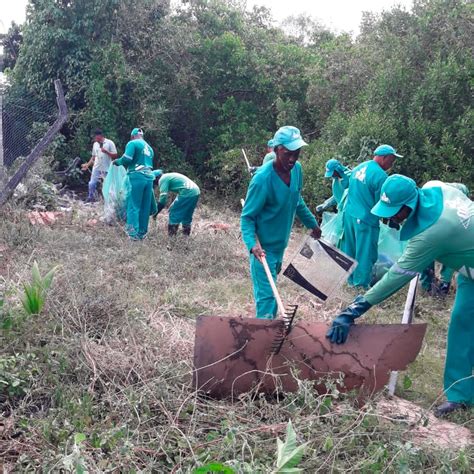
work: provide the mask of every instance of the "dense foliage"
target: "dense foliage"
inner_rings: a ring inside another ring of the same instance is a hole
[[[143,126],[150,143],[155,147],[160,167],[196,174],[204,186],[232,196],[242,191],[248,178],[239,151],[244,146],[256,165],[260,161],[265,143],[279,125],[292,124],[300,127],[311,144],[303,159],[306,172],[306,196],[314,205],[328,190],[322,179],[322,166],[329,157],[338,156],[351,165],[368,156],[380,142],[392,143],[405,157],[398,162],[396,170],[414,177],[420,184],[434,178],[474,185],[474,171],[472,154],[474,115],[472,104],[473,64],[473,4],[466,0],[416,0],[411,13],[397,7],[380,15],[365,14],[359,35],[355,40],[346,34],[335,34],[306,18],[293,18],[281,29],[274,27],[269,11],[259,7],[248,13],[237,0],[190,0],[171,8],[168,0],[30,0],[19,55],[9,74],[13,88],[46,95],[53,93],[52,81],[59,76],[65,87],[72,117],[63,132],[66,143],[56,156],[59,162],[79,154],[85,158],[89,153],[91,130],[101,125],[122,150],[132,126]]]

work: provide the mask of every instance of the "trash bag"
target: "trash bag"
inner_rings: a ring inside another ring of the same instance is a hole
[[[324,212],[323,215],[321,227],[322,235],[324,239],[339,248],[339,243],[342,238],[343,234],[343,212],[336,213],[328,212]]]
[[[126,171],[124,167],[111,164],[110,166],[102,187],[102,192],[104,199],[104,221],[111,224],[117,221],[120,222],[125,222],[126,218],[126,207],[127,199],[130,193],[130,182]]]
[[[373,268],[373,272],[371,284],[372,285],[379,281],[383,276],[398,259],[402,254],[406,246],[407,242],[399,240],[400,231],[389,227],[389,226],[380,222],[380,231],[378,243],[378,258]],[[343,212],[336,213],[324,212],[321,227],[322,233],[322,237],[327,241],[339,248],[343,235]]]
[[[386,224],[380,223],[380,230],[378,244],[378,258],[373,267],[371,285],[373,285],[383,277],[394,263],[400,258],[408,242],[400,240],[400,231],[390,227]]]

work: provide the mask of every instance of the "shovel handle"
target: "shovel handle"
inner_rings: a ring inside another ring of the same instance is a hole
[[[249,173],[251,173],[251,166],[248,159],[246,155],[246,153],[244,149],[241,149],[242,153],[243,153],[244,159],[246,163]]]
[[[274,297],[275,297],[279,311],[281,313],[282,319],[285,315],[285,308],[282,301],[277,288],[274,281],[267,262],[265,256],[261,256],[261,262],[263,266],[268,280],[272,289]]]

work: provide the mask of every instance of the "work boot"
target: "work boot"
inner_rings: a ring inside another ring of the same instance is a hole
[[[168,235],[170,236],[174,236],[176,235],[178,230],[179,224],[168,224]]]
[[[434,415],[437,417],[442,417],[447,415],[455,411],[467,408],[465,404],[459,402],[455,402],[445,401],[434,410]]]
[[[188,236],[190,235],[191,231],[191,225],[183,225],[182,230],[183,235]]]

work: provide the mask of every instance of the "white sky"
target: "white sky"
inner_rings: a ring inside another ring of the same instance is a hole
[[[307,14],[333,30],[338,31],[351,31],[357,34],[363,11],[378,12],[389,9],[395,5],[403,5],[407,10],[411,8],[413,0],[247,0],[247,6],[260,5],[265,6],[271,10],[275,19],[279,22],[289,16],[296,16],[300,14]],[[22,23],[25,18],[25,8],[28,0],[0,0],[0,33],[6,32],[11,22]]]

